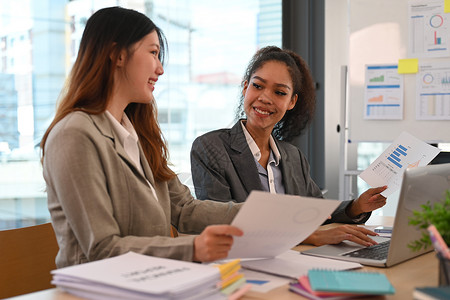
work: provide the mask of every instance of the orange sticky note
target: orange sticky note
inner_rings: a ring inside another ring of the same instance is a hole
[[[399,59],[398,66],[398,73],[401,74],[408,74],[417,73],[418,71],[418,59],[416,58],[412,59]]]
[[[450,11],[450,0],[444,0],[444,13],[449,13]]]

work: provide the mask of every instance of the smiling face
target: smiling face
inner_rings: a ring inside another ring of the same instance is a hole
[[[130,57],[126,60],[126,51],[123,51],[117,63],[117,75],[115,78],[115,93],[114,97],[124,108],[130,103],[149,103],[154,100],[153,93],[158,77],[164,73],[162,65],[159,59],[160,46],[158,36],[156,31],[152,31],[134,45]]]
[[[246,128],[252,135],[257,133],[266,135],[271,133],[274,127],[283,117],[287,110],[291,109],[295,106],[297,99],[297,95],[293,95],[293,87],[291,77],[285,64],[277,61],[269,61],[265,63],[251,75],[249,82],[245,81],[243,90],[244,100],[244,109],[247,116]]]

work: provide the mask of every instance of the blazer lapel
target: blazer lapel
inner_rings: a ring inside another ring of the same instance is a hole
[[[283,183],[285,190],[286,194],[296,195],[300,194],[298,179],[298,175],[295,174],[302,171],[298,170],[299,164],[292,161],[291,157],[286,150],[278,141],[279,140],[274,139],[277,145],[277,147],[280,153],[281,157],[280,165],[283,178]]]
[[[253,190],[263,190],[261,183],[259,179],[259,174],[257,170],[256,163],[249,147],[246,140],[241,124],[241,119],[230,129],[230,146],[231,150],[229,154],[231,160],[235,169],[236,169],[238,175],[248,194]],[[248,167],[251,165],[253,167]]]
[[[120,142],[118,142],[118,138],[115,133],[112,127],[108,118],[104,113],[94,115],[90,115],[94,123],[104,137],[111,139],[114,145],[115,149],[118,154],[127,164],[131,168],[135,174],[140,174],[141,177],[144,178],[144,175],[137,169],[135,165],[129,157]],[[139,144],[139,148],[141,160],[144,155]],[[152,184],[154,184],[153,175],[151,175]],[[149,164],[143,164],[144,166]]]
[[[142,167],[146,178],[152,185],[156,190],[156,187],[154,177],[152,171],[146,158],[140,143],[138,145],[140,154],[140,158]]]

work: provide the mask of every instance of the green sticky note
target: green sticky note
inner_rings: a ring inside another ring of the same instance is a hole
[[[450,11],[450,0],[444,0],[444,13],[449,13]]]
[[[406,74],[417,73],[418,71],[418,59],[416,58],[412,59],[399,59],[398,66],[398,73],[401,74]]]
[[[338,292],[346,293],[382,295],[385,294],[394,294],[396,291],[385,274],[377,272],[340,271],[326,270],[312,269],[308,271],[308,276],[311,287],[315,291]]]

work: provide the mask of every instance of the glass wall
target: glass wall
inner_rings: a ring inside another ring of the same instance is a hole
[[[169,53],[164,75],[158,81],[155,91],[160,123],[169,147],[172,168],[189,184],[189,152],[194,137],[211,130],[231,126],[234,121],[234,114],[240,91],[239,87],[242,74],[251,56],[258,48],[268,45],[281,46],[281,0],[218,1],[194,0],[135,0],[131,1],[85,0],[66,1],[60,0],[18,0],[12,1],[0,0],[0,229],[20,227],[49,221],[44,183],[40,161],[39,143],[54,114],[57,98],[77,53],[78,47],[85,24],[90,15],[100,8],[117,5],[137,10],[149,16],[163,31],[168,39]]]

